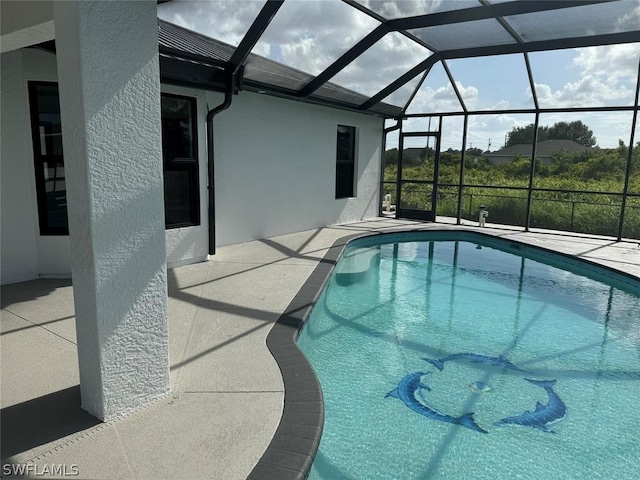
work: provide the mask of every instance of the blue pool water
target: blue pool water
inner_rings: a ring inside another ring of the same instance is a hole
[[[310,474],[311,479],[624,479],[637,478],[640,461],[640,286],[632,279],[613,280],[612,274],[583,271],[574,261],[524,247],[506,246],[480,236],[456,240],[448,233],[433,241],[395,236],[394,243],[379,244],[380,239],[363,239],[349,246],[336,267],[297,341],[314,368],[322,386],[325,404],[325,422],[321,443]]]

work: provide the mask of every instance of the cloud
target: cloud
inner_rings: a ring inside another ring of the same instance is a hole
[[[431,55],[430,51],[396,32],[389,33],[332,79],[335,83],[368,95],[373,95]]]
[[[507,100],[502,99],[494,103],[489,109],[492,110],[508,110],[511,103]]]
[[[636,79],[638,71],[638,60],[640,57],[640,43],[633,43],[629,44],[625,44],[586,48],[576,50],[577,54],[573,61],[573,65],[582,69],[583,75],[588,75],[599,76],[616,81],[620,79]],[[637,23],[640,25],[640,18]]]
[[[637,28],[640,23],[640,0],[635,0],[635,7],[630,12],[623,16],[618,19],[615,26],[617,32],[633,31],[638,29]],[[633,1],[628,3],[634,3]]]
[[[318,74],[380,24],[374,19],[341,1],[286,0],[261,38],[253,52],[314,75]],[[573,60],[566,64],[573,77],[558,89],[541,82],[536,84],[537,94],[542,107],[578,107],[628,105],[633,99],[640,55],[640,43],[577,49]],[[397,32],[388,34],[330,81],[367,95],[373,95],[429,56],[431,52]],[[175,0],[158,6],[159,17],[233,45],[239,43],[265,2],[253,0]],[[439,0],[360,0],[363,5],[389,18],[417,15],[459,7],[467,3]],[[460,111],[458,101],[450,84],[434,90],[425,89],[419,93],[413,103],[412,112],[419,106],[432,113],[436,107],[446,111]],[[481,74],[473,83],[463,86],[458,82],[465,103],[470,110],[480,108],[477,91],[493,88],[484,82]],[[635,29],[640,22],[640,0],[634,0],[628,14],[618,20],[616,28],[621,31]],[[409,95],[411,84],[404,87],[389,99],[399,104]],[[494,100],[493,108],[508,108],[510,103],[505,100]]]
[[[311,1],[290,0],[284,3],[259,41],[256,47],[267,53],[268,57],[285,64],[314,75],[318,74],[379,25],[378,21],[341,2]]]
[[[240,43],[246,32],[262,7],[263,2],[252,0],[174,0],[158,6],[158,16],[162,19],[188,29],[236,46]]]
[[[441,0],[361,0],[358,2],[366,7],[384,17],[390,19],[415,16],[467,7],[470,5],[464,2],[457,2]]]
[[[530,114],[488,114],[486,115],[470,115],[468,123],[467,148],[480,148],[484,150],[488,149],[495,151],[503,147],[507,134],[515,127],[521,127],[534,122],[534,116]],[[443,118],[443,127],[441,133],[441,151],[451,148],[458,150],[462,147],[463,127],[463,116],[448,116]],[[408,121],[403,127],[404,131],[425,131],[426,120],[414,118]],[[398,143],[397,136],[387,137],[387,148],[397,147]],[[390,121],[386,126],[394,123]]]
[[[417,113],[426,112],[430,113],[447,112],[461,112],[462,108],[453,88],[453,87],[448,81],[447,84],[437,88],[433,88],[428,86],[423,86],[415,97],[408,111],[410,113]],[[465,86],[460,82],[455,82],[458,90],[468,106],[469,104],[474,105],[477,101],[479,92],[475,86]]]
[[[534,123],[534,116],[531,114],[493,114],[489,115],[473,115],[469,117],[468,132],[468,143],[484,150],[497,151],[504,147],[507,135],[514,127],[522,127]]]
[[[382,100],[383,102],[402,107],[404,107],[415,89],[418,83],[422,76],[418,75],[412,80],[407,83]]]
[[[253,52],[314,75],[319,74],[380,24],[377,20],[342,2],[287,0],[279,10],[261,37]],[[372,96],[432,53],[395,31],[386,35],[371,48],[331,80],[347,88]],[[158,7],[160,17],[166,20],[234,45],[239,44],[264,2],[215,0],[211,1],[184,1],[174,0]],[[420,8],[423,13],[425,6],[432,4],[426,1],[420,2],[400,2],[399,8]]]
[[[561,88],[554,90],[548,85],[536,82],[536,91],[541,107],[589,107],[630,105],[633,101],[636,80],[638,72],[638,61],[640,57],[640,44],[623,44],[618,45],[584,48],[575,50],[576,55],[571,63],[570,67],[577,70],[579,79],[574,82],[567,82]]]

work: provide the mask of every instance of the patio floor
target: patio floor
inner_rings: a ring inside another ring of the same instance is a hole
[[[284,390],[280,371],[264,342],[270,329],[333,243],[340,238],[359,233],[413,229],[479,229],[471,225],[460,227],[446,223],[424,223],[381,218],[377,220],[302,232],[220,248],[211,261],[169,270],[169,329],[172,392],[144,407],[107,423],[101,423],[80,409],[79,384],[72,287],[70,280],[48,279],[3,286],[1,292],[2,458],[4,478],[6,463],[36,465],[40,474],[50,466],[63,465],[78,478],[163,479],[245,479],[267,447],[278,425],[283,408]],[[480,231],[585,258],[640,277],[640,244],[561,233],[530,233],[489,225]]]

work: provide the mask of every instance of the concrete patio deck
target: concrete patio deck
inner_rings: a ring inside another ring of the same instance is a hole
[[[31,465],[29,478],[54,466],[65,465],[66,473],[82,479],[246,479],[266,449],[280,421],[285,397],[281,371],[265,345],[266,335],[332,245],[340,238],[360,233],[420,229],[467,229],[491,234],[577,256],[640,277],[640,245],[636,242],[616,242],[611,239],[556,233],[528,233],[504,227],[480,229],[471,225],[460,227],[446,223],[424,223],[381,218],[375,220],[303,232],[219,248],[211,261],[169,270],[169,324],[172,392],[150,404],[107,423],[101,423],[80,409],[79,387],[72,285],[70,280],[48,279],[3,286],[1,293],[1,405],[3,478],[9,478],[6,464]],[[61,474],[42,477],[64,478]]]

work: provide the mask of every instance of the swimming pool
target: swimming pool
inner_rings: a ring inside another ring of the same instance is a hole
[[[363,239],[352,243],[343,254],[298,338],[298,345],[315,369],[324,394],[325,422],[321,441],[309,479],[411,479],[415,478],[482,479],[636,478],[640,458],[640,414],[640,283],[566,257],[474,234],[428,233]]]

